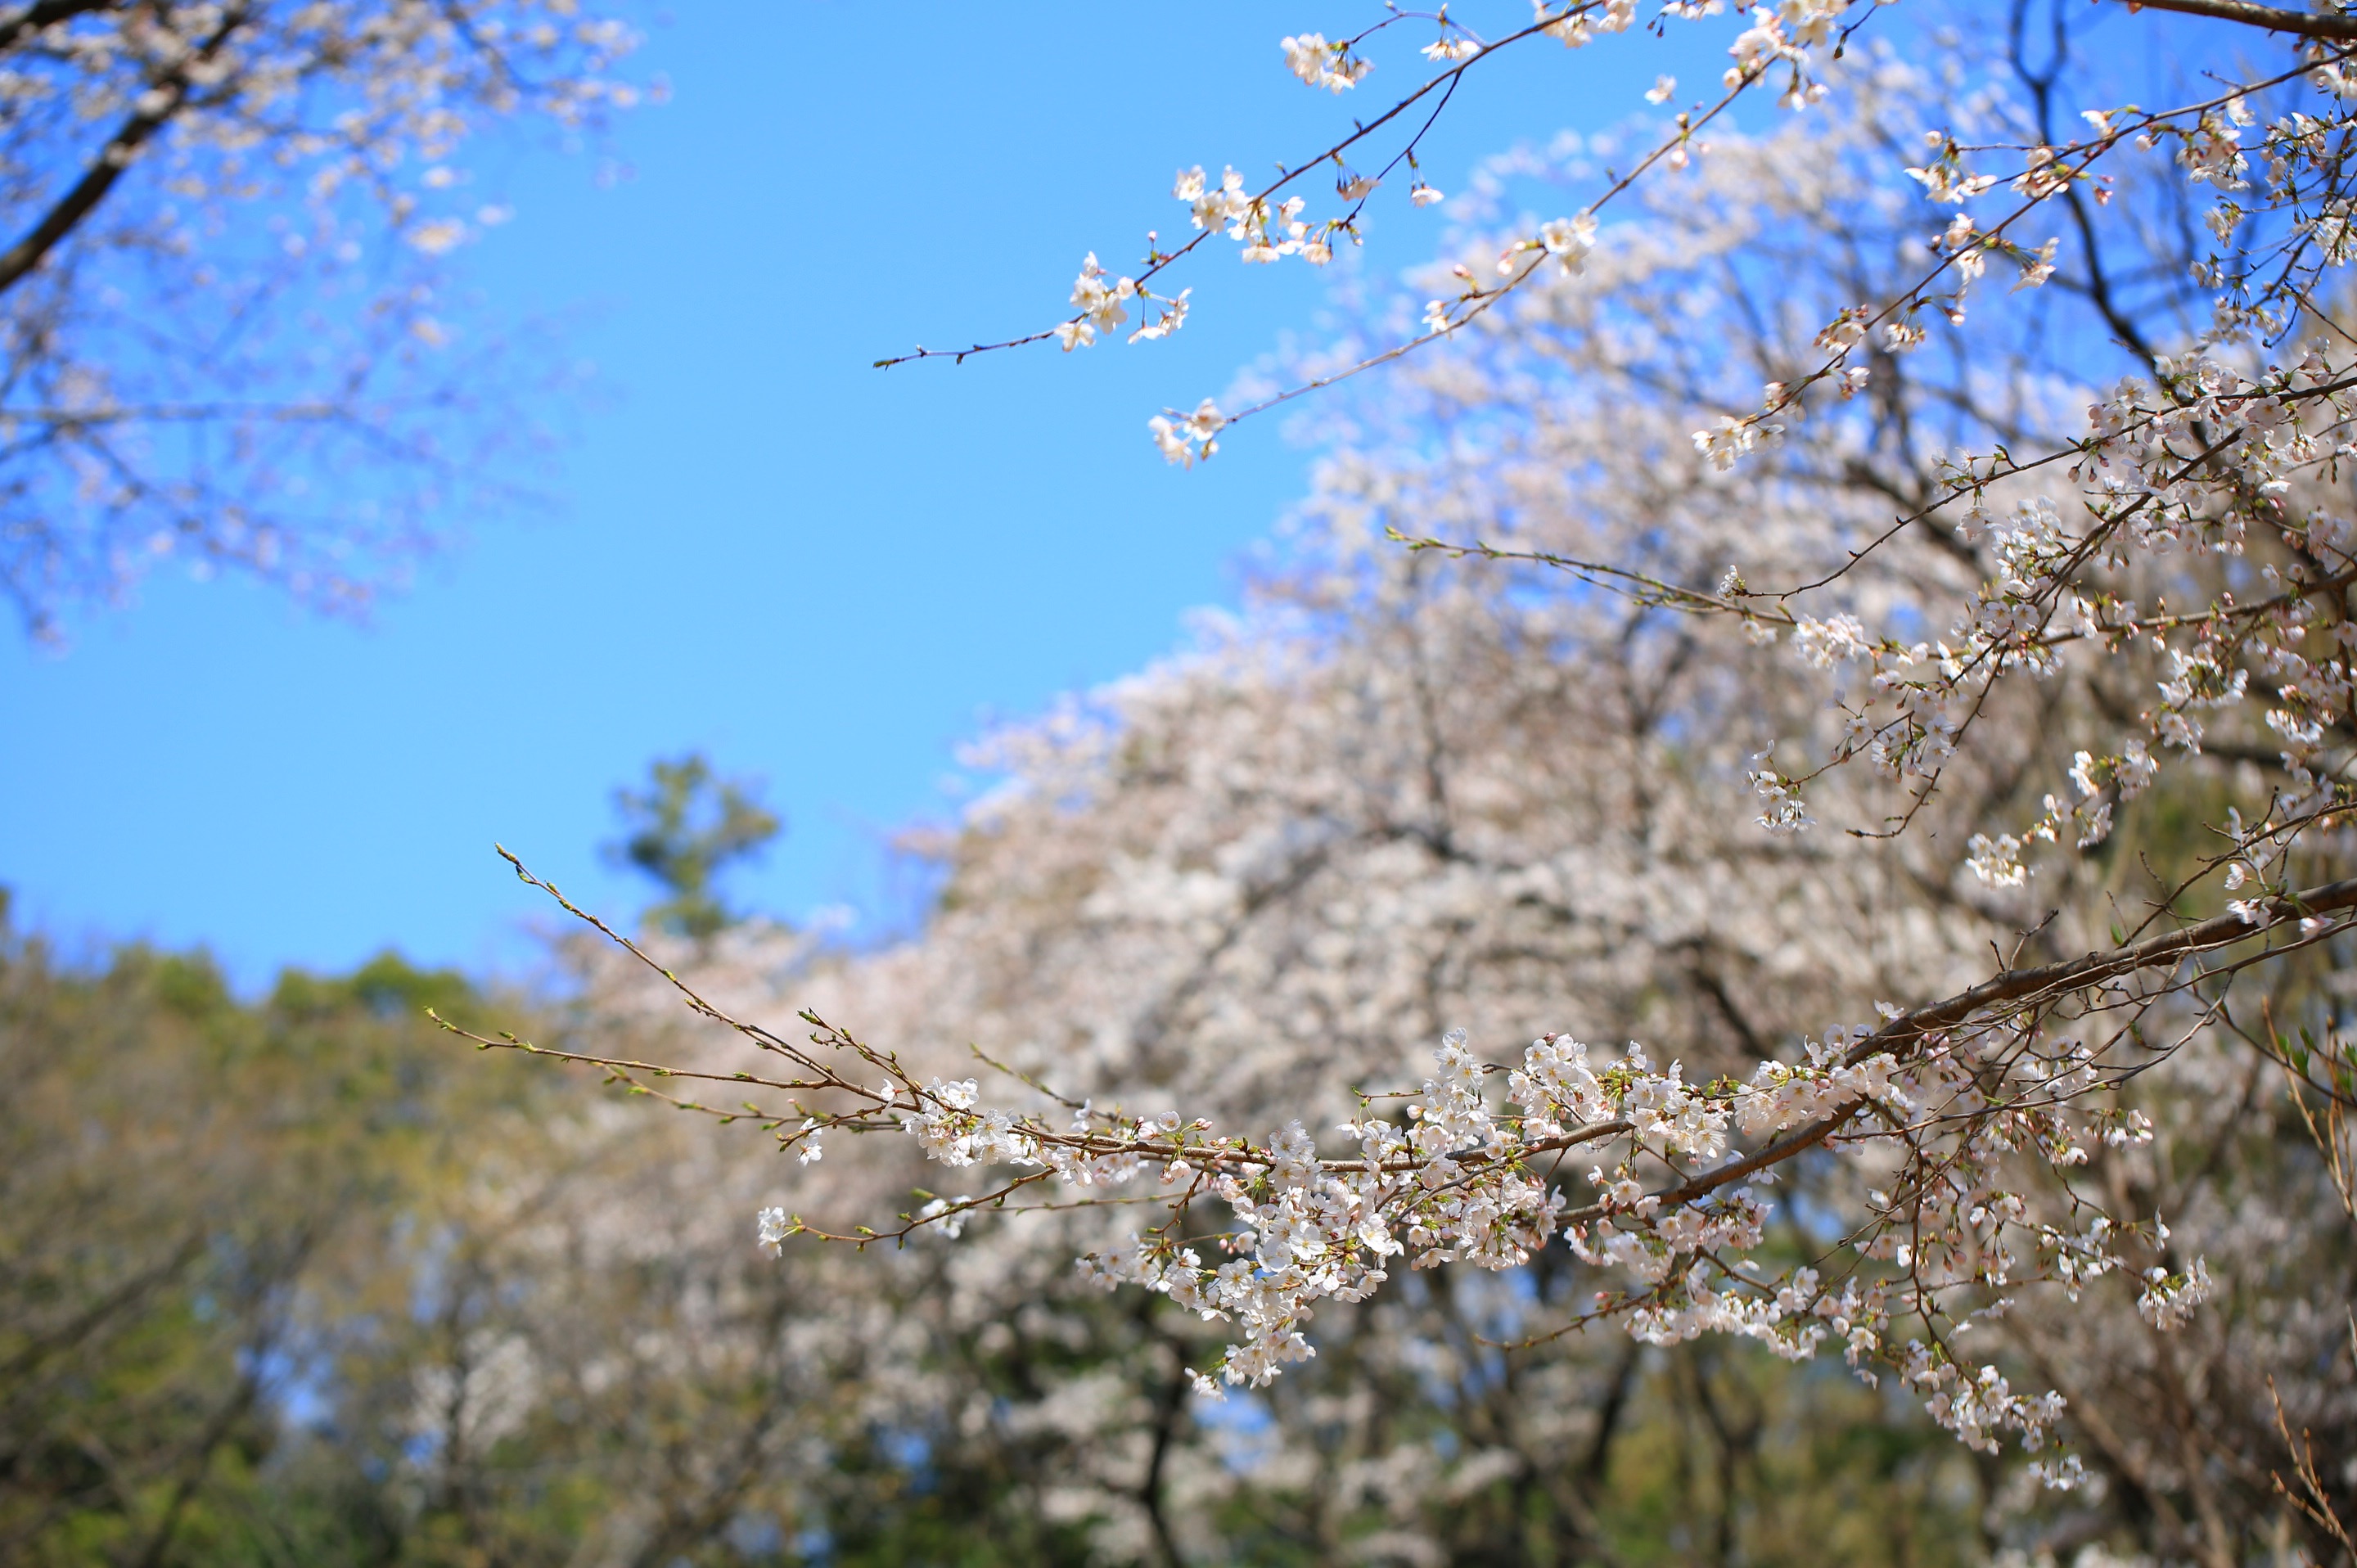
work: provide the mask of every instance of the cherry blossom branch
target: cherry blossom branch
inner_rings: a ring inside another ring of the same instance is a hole
[[[1640,604],[1701,613],[1719,612],[1788,627],[1797,624],[1797,617],[1780,606],[1760,606],[1738,585],[1726,593],[1712,593],[1685,587],[1633,569],[1577,559],[1548,552],[1493,546],[1480,540],[1458,543],[1429,536],[1411,536],[1387,525],[1384,536],[1415,553],[1431,552],[1451,560],[1478,559],[1493,562],[1521,561],[1563,570],[1582,581]]]
[[[1489,286],[1472,285],[1458,296],[1454,315],[1440,300],[1428,304],[1426,319],[1435,323],[1430,330],[1332,372],[1306,381],[1221,418],[1222,428],[1333,386],[1404,358],[1434,342],[1448,337],[1532,281],[1552,258],[1569,265],[1577,259],[1577,252],[1542,242],[1524,246],[1534,252],[1501,283]],[[1627,174],[1613,181],[1579,216],[1588,224],[1577,246],[1592,242],[1594,215],[1658,164],[1676,156],[1691,140],[1694,133],[1706,126],[1767,75],[1773,62],[1766,59],[1750,62],[1739,70],[1738,82],[1695,121],[1680,113],[1675,133],[1660,143]]]
[[[2252,901],[2244,908],[2104,952],[2005,971],[1947,999],[1898,1015],[1855,1041],[1838,1058],[1842,1068],[1855,1069],[1881,1055],[1902,1062],[1918,1049],[1981,1014],[2002,1017],[2129,975],[2239,944],[2284,925],[2357,908],[2357,877]],[[479,1046],[607,1069],[641,1093],[728,1121],[756,1117],[780,1121],[753,1106],[730,1112],[681,1100],[645,1085],[635,1075],[750,1084],[790,1091],[831,1090],[863,1096],[877,1111],[820,1118],[825,1126],[860,1131],[905,1128],[901,1116],[959,1109],[934,1086],[919,1087],[900,1070],[896,1055],[874,1052],[807,1012],[802,1015],[821,1031],[813,1040],[825,1048],[852,1051],[870,1066],[887,1066],[907,1087],[908,1103],[832,1071],[766,1029],[741,1022],[716,1006],[602,920],[574,904],[502,850],[520,876],[670,982],[694,1011],[773,1050],[784,1050],[821,1076],[810,1080],[780,1080],[751,1074],[710,1072],[535,1046],[511,1036],[486,1036],[436,1017],[438,1026]],[[1236,1139],[1203,1140],[1207,1123],[1192,1124],[1181,1137],[1102,1132],[1059,1133],[1027,1120],[1024,1130],[1039,1143],[1087,1156],[1132,1155],[1160,1162],[1185,1161],[1209,1170],[1267,1168],[1282,1159],[1268,1147]],[[1867,1106],[1863,1097],[1741,1159],[1648,1197],[1663,1208],[1686,1204],[1788,1160],[1826,1140]],[[1448,1151],[1436,1158],[1451,1165],[1475,1171],[1626,1135],[1636,1124],[1618,1118],[1518,1144],[1509,1155],[1479,1149]],[[1371,1159],[1317,1158],[1316,1168],[1334,1174],[1408,1174],[1427,1168],[1433,1160],[1402,1154]],[[1622,1206],[1605,1204],[1570,1212],[1570,1219],[1598,1217]],[[853,1121],[888,1112],[888,1121]]]
[[[1479,52],[1437,75],[1369,122],[1355,124],[1354,131],[1309,159],[1281,170],[1277,177],[1248,198],[1253,209],[1265,210],[1272,199],[1309,171],[1341,160],[1342,155],[1369,138],[1437,91],[1446,97],[1470,67],[1501,49],[1549,30],[1565,19],[1562,16],[1539,21],[1480,48]],[[920,360],[947,359],[957,364],[973,355],[1027,346],[1057,337],[1057,328],[1051,328],[995,342],[979,342],[959,349],[930,349],[920,346],[909,353],[876,360],[871,368],[886,369]],[[1131,282],[1143,286],[1219,233],[1219,226],[1206,226],[1173,252],[1150,252],[1146,268]],[[1609,0],[1579,0],[1565,16],[1584,16],[1600,9]],[[1360,34],[1359,38],[1405,17],[1394,16]],[[1429,118],[1408,145],[1410,150],[1433,125]],[[1085,313],[1066,318],[1065,326],[1076,325],[1086,318]]]
[[[138,106],[106,143],[81,177],[53,204],[31,231],[0,255],[0,294],[7,291],[33,271],[69,233],[97,208],[153,135],[180,109],[197,75],[211,62],[247,19],[244,6],[225,9],[210,36],[142,95]]]
[[[2357,17],[2332,13],[2305,12],[2256,3],[2253,0],[2127,0],[2130,11],[2147,8],[2234,22],[2276,32],[2316,38],[2357,40]]]

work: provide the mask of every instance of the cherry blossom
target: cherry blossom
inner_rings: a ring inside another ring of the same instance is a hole
[[[696,1012],[759,1051],[762,1073],[689,1071],[771,1097],[715,1111],[634,1059],[582,1056],[647,1093],[762,1125],[795,1152],[831,1129],[896,1142],[968,1188],[885,1225],[763,1218],[759,1235],[912,1244],[951,1222],[1083,1206],[1089,1280],[1153,1294],[1224,1338],[1188,1370],[1198,1391],[1272,1388],[1318,1358],[1323,1316],[1395,1300],[1408,1273],[1528,1269],[1561,1243],[1598,1288],[1560,1332],[1609,1324],[1649,1345],[1726,1334],[1893,1385],[1972,1451],[2015,1450],[2044,1487],[2136,1473],[2131,1443],[2074,1421],[2051,1344],[2086,1345],[2103,1293],[2128,1288],[2140,1356],[2201,1332],[2257,1243],[2232,1217],[2162,1215],[2151,1151],[2169,1125],[2234,1126],[2212,1089],[2237,1060],[2335,1104],[2273,1015],[2277,997],[2330,1039],[2338,1012],[2312,976],[2352,940],[2352,523],[2343,491],[2357,366],[2330,292],[2346,225],[2347,49],[2335,17],[2286,12],[2283,56],[2157,109],[2076,105],[2023,59],[1954,89],[1875,39],[1876,5],[1797,0],[1734,18],[1722,104],[1773,81],[1784,119],[1749,135],[1684,114],[1627,142],[1505,160],[1460,187],[1453,231],[1394,317],[1372,314],[1272,398],[1151,421],[1165,456],[1191,465],[1242,419],[1381,365],[1395,371],[1326,454],[1294,595],[1184,659],[997,737],[987,761],[1005,780],[951,835],[959,898],[920,942],[807,999],[799,1028],[774,1030],[648,961]],[[1346,236],[1421,136],[1405,115],[1372,123],[1265,186],[1181,174],[1195,237],[1135,284],[1217,237],[1265,263]],[[1636,4],[1541,6],[1530,30],[1427,58],[1436,101],[1495,49],[1543,36],[1578,48],[1637,28]],[[1372,43],[1298,35],[1287,60],[1312,85]],[[936,1047],[942,1019],[991,1022],[986,1073]],[[953,968],[918,1019],[881,998],[936,961]],[[1339,207],[1321,218],[1295,183],[1331,162]],[[1725,978],[1738,968],[1777,998],[1763,1029]],[[2195,294],[2124,296],[2126,276],[2190,278]],[[2131,220],[2176,200],[2212,215],[2199,229]],[[900,1032],[884,1046],[845,1024],[866,1001]],[[1120,290],[1089,271],[1073,328]],[[1645,19],[1701,25],[1722,7],[1677,4]]]

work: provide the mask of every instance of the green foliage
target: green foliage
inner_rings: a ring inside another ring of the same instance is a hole
[[[1089,1561],[1084,1521],[1047,1522],[1023,1505],[1056,1457],[1051,1441],[986,1450],[926,1421],[886,1422],[864,1400],[882,1380],[856,1344],[841,1358],[798,1349],[800,1325],[823,1312],[806,1279],[756,1252],[739,1224],[684,1243],[665,1235],[711,1197],[690,1160],[696,1131],[635,1117],[600,1122],[597,1085],[456,1045],[424,1016],[514,1025],[529,1009],[388,955],[340,977],[288,972],[261,1002],[242,1002],[205,958],[124,948],[92,969],[61,965],[41,941],[0,935],[0,1562],[50,1568],[86,1564],[558,1565],[583,1559],[668,1563],[1074,1563]],[[502,1367],[522,1363],[529,1394],[502,1410]],[[924,1300],[946,1294],[936,1273],[899,1283]]]
[[[615,802],[626,836],[607,847],[610,858],[651,875],[669,895],[646,911],[647,921],[661,929],[701,940],[713,935],[737,918],[718,897],[716,886],[719,874],[731,865],[759,855],[782,827],[779,818],[758,803],[749,786],[740,780],[716,779],[705,757],[692,752],[673,761],[657,760],[651,765],[649,789],[616,790]]]
[[[422,1020],[426,1004],[464,1018],[481,1011],[475,991],[454,974],[419,971],[389,955],[338,980],[290,973],[262,1005],[242,1004],[207,960],[125,948],[95,973],[62,970],[39,942],[0,936],[0,1560],[37,1564],[390,1561],[386,1523],[349,1500],[371,1493],[348,1465],[290,1489],[301,1444],[288,1411],[333,1402],[338,1337],[360,1323],[341,1316],[387,1258],[409,1198],[457,1170],[450,1110],[461,1094],[486,1107],[544,1092],[525,1073],[469,1071]]]

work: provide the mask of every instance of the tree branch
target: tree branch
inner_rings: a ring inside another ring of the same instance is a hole
[[[1945,1001],[1896,1018],[1851,1048],[1847,1058],[1854,1065],[1880,1051],[1908,1047],[1926,1035],[1955,1026],[1984,1008],[2040,996],[2074,991],[2259,935],[2287,920],[2357,908],[2357,878],[2349,878],[2263,901],[2254,920],[2231,913],[2114,950],[2047,964],[2007,971]]]
[[[2048,964],[2011,969],[1954,996],[1893,1019],[1846,1052],[1844,1064],[1854,1067],[1884,1051],[1903,1057],[1928,1036],[1961,1024],[1983,1009],[2076,991],[2238,942],[2271,930],[2284,921],[2357,908],[2357,878],[2349,878],[2264,901],[2252,920],[2232,913],[2119,948]],[[1868,1106],[1862,1099],[1767,1144],[1748,1156],[1654,1196],[1664,1208],[1689,1203],[1796,1155],[1834,1135]],[[1620,1122],[1582,1129],[1569,1138],[1530,1144],[1530,1152],[1544,1152],[1609,1129],[1624,1131],[1629,1123]],[[1576,1211],[1570,1218],[1586,1219],[1607,1211],[1600,1204]]]
[[[0,256],[0,293],[5,293],[37,268],[51,251],[102,200],[142,147],[187,102],[190,66],[210,59],[244,21],[242,9],[231,12],[194,54],[149,91],[165,95],[160,104],[135,112],[111,138],[81,178],[48,211],[32,231]]]
[[[40,0],[17,15],[0,23],[0,49],[13,48],[27,35],[40,32],[60,22],[92,12],[120,8],[123,0]]]
[[[2357,16],[2313,14],[2258,4],[2252,0],[2127,0],[2130,11],[2149,8],[2214,18],[2310,38],[2357,41]]]

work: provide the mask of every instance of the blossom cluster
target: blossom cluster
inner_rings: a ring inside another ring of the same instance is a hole
[[[2115,808],[2149,789],[2168,751],[2197,755],[2218,714],[2250,716],[2274,736],[2287,783],[2274,803],[2274,829],[2315,822],[2349,802],[2347,786],[2334,782],[2329,733],[2351,714],[2350,649],[2357,636],[2339,600],[2357,564],[2348,549],[2357,526],[2319,482],[2351,442],[2350,360],[2319,339],[2291,367],[2248,373],[2212,355],[2162,359],[2158,382],[2128,380],[2090,409],[2090,432],[2072,454],[2074,473],[2090,485],[2075,523],[2050,495],[2033,495],[2000,511],[1988,499],[1992,473],[1957,474],[1958,535],[1984,550],[1994,569],[1960,607],[1945,639],[1909,642],[1869,633],[1854,614],[1795,618],[1789,642],[1799,658],[1821,669],[1856,663],[1871,671],[1832,764],[1864,756],[1884,777],[1935,780],[1957,746],[1960,731],[1999,679],[2017,673],[2050,680],[2072,647],[2156,665],[2155,696],[2136,730],[2075,754],[2069,797],[2048,793],[2039,818],[2016,832],[1975,837],[1967,859],[1985,884],[2019,886],[2022,849],[2039,840],[2088,850],[2110,836]],[[2260,567],[2256,597],[2219,593],[2195,609],[2140,607],[2133,585],[2165,576],[2186,557],[2238,558],[2262,540],[2284,558]],[[1798,817],[1801,782],[1777,776],[1776,819]]]
[[[1171,1189],[1169,1221],[1081,1260],[1100,1284],[1138,1284],[1239,1335],[1196,1385],[1263,1385],[1316,1351],[1305,1330],[1320,1303],[1363,1301],[1389,1278],[1395,1258],[1413,1269],[1456,1262],[1494,1271],[1525,1264],[1558,1233],[1587,1264],[1625,1275],[1628,1288],[1598,1303],[1642,1340],[1672,1344],[1710,1331],[1756,1338],[1787,1358],[1805,1360],[1829,1341],[1869,1381],[1882,1367],[1923,1398],[1926,1411],[1970,1446],[1990,1448],[2008,1431],[2034,1452],[2051,1441],[2061,1397],[2017,1395],[1996,1368],[1958,1366],[1939,1334],[1904,1329],[2005,1311],[2007,1294],[2043,1279],[2071,1289],[2123,1266],[2138,1230],[2104,1216],[2079,1232],[2062,1233],[2002,1185],[2007,1155],[2029,1145],[2060,1169],[2083,1163],[2091,1147],[2136,1136],[2124,1112],[2083,1103],[2105,1082],[2091,1051],[2007,1026],[1935,1032],[1891,1007],[1879,1027],[1830,1028],[1794,1061],[1760,1061],[1747,1079],[1689,1083],[1679,1062],[1658,1067],[1637,1043],[1613,1060],[1561,1034],[1533,1040],[1494,1108],[1486,1091],[1490,1069],[1453,1030],[1434,1053],[1435,1070],[1395,1119],[1367,1112],[1338,1128],[1356,1153],[1325,1158],[1297,1120],[1261,1144],[1214,1135],[1209,1120],[1076,1112],[1067,1126],[983,1103],[977,1081],[934,1079],[909,1095],[899,1121],[929,1156],[948,1165],[1004,1165],[1086,1189],[1150,1178]],[[1878,1197],[1876,1215],[1849,1243],[1848,1277],[1829,1283],[1815,1266],[1770,1270],[1758,1258],[1772,1215],[1774,1167],[1822,1144],[1898,1164],[1909,1197]],[[2156,1327],[2181,1326],[2212,1288],[2205,1263],[2179,1274],[2153,1267],[2141,1308]],[[1543,1173],[1554,1155],[1590,1146],[1616,1156],[1587,1170],[1588,1200],[1577,1205]],[[1228,1206],[1217,1258],[1176,1235],[1194,1203],[1212,1197]],[[780,1240],[783,1217],[764,1213],[762,1240]]]

